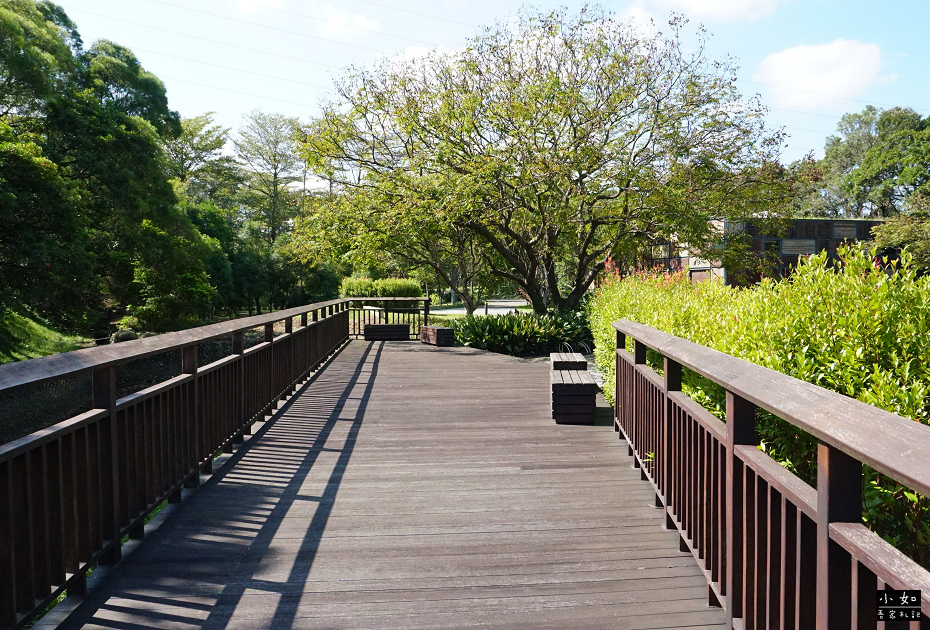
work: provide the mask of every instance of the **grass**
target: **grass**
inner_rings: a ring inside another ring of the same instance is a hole
[[[93,341],[88,338],[63,334],[53,329],[46,322],[6,309],[0,311],[0,364],[14,362],[79,349],[93,345]]]
[[[436,313],[431,310],[429,316],[429,325],[448,325],[452,320],[459,319],[466,317],[466,314],[448,314]]]

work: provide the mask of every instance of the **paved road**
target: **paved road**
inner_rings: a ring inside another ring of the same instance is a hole
[[[491,300],[488,305],[487,314],[492,315],[505,314],[514,311],[517,307],[529,305],[525,300]],[[438,314],[466,314],[464,307],[459,307],[450,308],[446,307],[431,308],[431,312]],[[475,310],[475,315],[485,315],[485,310],[484,303]]]

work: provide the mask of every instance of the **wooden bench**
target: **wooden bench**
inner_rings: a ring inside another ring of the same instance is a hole
[[[551,370],[587,370],[587,362],[582,354],[578,353],[550,353]]]
[[[440,347],[450,347],[454,345],[454,333],[452,328],[436,326],[422,326],[420,329],[419,338],[422,343],[433,345]]]
[[[552,418],[559,424],[594,424],[596,402],[596,394],[599,388],[591,373],[583,370],[550,370],[551,404]]]
[[[410,339],[410,328],[409,324],[365,324],[364,329],[364,340],[369,341],[405,341]]]

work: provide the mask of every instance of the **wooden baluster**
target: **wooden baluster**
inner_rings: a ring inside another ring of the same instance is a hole
[[[672,506],[676,500],[672,493],[671,478],[673,473],[670,454],[673,429],[672,424],[674,417],[673,404],[668,395],[671,392],[681,391],[682,383],[682,365],[668,358],[664,357],[664,379],[665,407],[660,439],[661,447],[656,454],[656,468],[658,472],[658,484],[662,493],[660,500],[662,506]]]
[[[619,353],[615,351],[615,388],[614,395],[615,399],[614,404],[614,431],[620,434],[620,417],[622,402],[620,387],[622,364],[625,362],[620,358]],[[626,344],[626,335],[620,331],[616,331],[616,350],[625,350]]]
[[[822,443],[818,445],[817,514],[817,629],[826,630],[849,629],[851,624],[852,594],[852,573],[850,555],[829,537],[829,524],[835,522],[862,522],[862,464],[854,458],[831,446]]]
[[[101,560],[101,564],[114,564],[121,559],[121,539],[119,523],[119,452],[117,446],[116,423],[116,390],[115,367],[111,365],[93,371],[92,377],[93,391],[93,408],[106,409],[110,411],[109,415],[99,422],[100,480],[101,503],[100,507],[101,523],[101,534],[105,545],[109,545],[109,549]]]
[[[5,577],[0,583],[0,626],[13,626],[16,621],[16,603],[17,581],[21,579],[16,569],[17,564],[15,555],[13,509],[0,510],[0,573]],[[0,505],[11,506],[14,497],[13,482],[12,461],[0,462]]]
[[[639,341],[634,339],[634,362],[631,385],[633,389],[633,406],[631,420],[631,428],[629,433],[628,450],[629,457],[634,455],[634,447],[640,445],[639,425],[637,419],[636,409],[642,409],[645,402],[645,394],[643,386],[634,365],[642,365],[646,363],[646,346]],[[639,467],[639,462],[634,457],[634,467]]]
[[[199,476],[200,472],[208,474],[212,471],[212,457],[207,457],[206,461],[201,464],[201,460],[207,447],[204,442],[204,427],[201,426],[202,422],[199,397],[199,380],[197,376],[197,344],[182,348],[182,365],[181,370],[182,374],[189,374],[194,376],[188,385],[189,398],[187,402],[189,416],[190,420],[189,424],[190,448],[192,449],[191,466],[194,471],[186,485],[193,487],[199,486],[200,481]]]
[[[285,381],[287,384],[285,391],[285,395],[290,395],[294,390],[294,364],[295,362],[294,353],[296,349],[293,338],[289,336],[285,350],[287,353],[285,360],[285,367],[286,377]],[[285,333],[289,335],[293,335],[293,317],[288,317],[285,321]]]
[[[726,583],[722,589],[724,594],[728,596],[728,627],[732,626],[733,619],[743,617],[743,597],[744,541],[743,520],[744,508],[753,506],[744,506],[744,465],[735,455],[734,448],[738,445],[757,445],[757,437],[755,427],[755,416],[756,408],[753,404],[727,390],[726,395],[726,418],[727,438],[726,457],[727,461],[726,532],[727,545],[726,562]]]

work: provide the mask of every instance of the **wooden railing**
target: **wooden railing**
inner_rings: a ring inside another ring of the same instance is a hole
[[[182,488],[198,486],[201,473],[209,472],[216,455],[242,441],[254,421],[261,419],[312,370],[349,339],[348,300],[335,300],[163,335],[0,366],[0,395],[14,395],[23,388],[89,373],[92,386],[92,409],[0,447],[0,628],[23,625],[63,592],[80,593],[86,588],[86,574],[96,563],[111,564],[119,561],[122,537],[141,538],[145,520],[161,503],[180,501]],[[117,374],[129,361],[181,351],[181,375],[117,399]],[[198,344],[229,337],[233,353],[208,365],[198,366]],[[259,327],[263,334],[257,345],[246,348],[246,331]]]
[[[426,325],[429,315],[429,308],[430,302],[428,298],[417,298],[401,297],[379,298],[367,297],[363,298],[350,298],[349,321],[349,335],[353,338],[364,338],[364,327],[369,324],[410,324],[410,339],[418,339],[420,326]],[[405,308],[405,304],[411,305]],[[391,307],[397,304],[397,308]]]
[[[930,628],[930,573],[862,525],[862,468],[864,464],[924,495],[930,495],[930,427],[779,373],[624,319],[613,324],[617,334],[615,428],[628,440],[630,453],[656,491],[657,506],[666,509],[667,526],[680,532],[682,550],[692,552],[708,579],[710,603],[725,606],[732,629],[876,629],[877,590],[887,588],[921,590],[924,622],[885,622],[884,628]],[[817,489],[810,487],[757,448],[756,408],[766,410],[818,439]],[[691,370],[726,389],[726,423],[722,422],[682,392],[682,369]],[[661,377],[646,364],[647,348],[661,355],[664,369]]]

